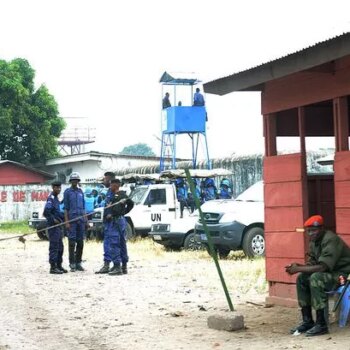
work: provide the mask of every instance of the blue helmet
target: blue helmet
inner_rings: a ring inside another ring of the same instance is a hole
[[[206,178],[204,183],[205,185],[205,187],[211,187],[215,186],[214,180],[211,178]]]
[[[86,187],[84,191],[85,196],[86,195],[90,195],[92,191],[92,188],[90,187]]]
[[[230,187],[230,181],[229,180],[225,178],[225,180],[224,178],[221,182],[221,185],[226,185],[224,186]]]

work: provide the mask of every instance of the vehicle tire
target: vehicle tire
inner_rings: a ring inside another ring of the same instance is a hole
[[[135,233],[131,225],[129,224],[131,223],[127,223],[126,227],[125,236],[127,241],[131,241],[135,239],[136,237]]]
[[[263,228],[259,227],[253,227],[247,231],[244,236],[243,241],[242,247],[244,252],[247,257],[252,258],[261,256],[265,256],[265,245],[264,232]]]
[[[104,239],[104,231],[102,227],[101,229],[97,229],[95,232],[96,240],[99,241],[103,241]]]
[[[221,258],[219,259],[226,259],[230,253],[231,250],[229,249],[219,248],[217,252],[219,257]]]
[[[181,246],[171,245],[166,245],[168,246],[164,246],[165,251],[168,252],[176,252],[180,251],[182,247]]]
[[[203,245],[195,240],[195,236],[194,232],[190,232],[185,238],[183,246],[185,250],[190,250],[194,251],[201,250],[203,249]]]
[[[46,231],[40,231],[40,233],[38,229],[37,234],[40,240],[48,240],[48,238],[46,234]]]
[[[93,233],[92,229],[88,229],[87,231],[86,229],[86,240],[90,240],[94,238],[94,231]]]
[[[217,254],[220,259],[226,259],[228,256],[231,250],[222,248],[214,247],[215,250]],[[209,248],[209,246],[206,246],[206,249],[209,255],[211,255]]]
[[[42,240],[48,240],[48,234],[47,230],[43,230],[48,226],[45,224],[42,224],[38,225],[37,229],[37,233],[38,237]]]

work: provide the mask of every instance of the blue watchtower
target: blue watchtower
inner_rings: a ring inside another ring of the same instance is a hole
[[[161,142],[160,171],[165,170],[165,160],[168,159],[171,161],[171,168],[176,170],[176,151],[177,147],[176,140],[177,136],[183,134],[187,134],[190,138],[192,149],[192,167],[196,170],[199,143],[200,139],[204,139],[205,152],[205,157],[208,165],[208,169],[210,169],[209,155],[206,134],[206,125],[207,115],[205,106],[193,106],[193,99],[194,93],[193,89],[196,84],[201,82],[195,78],[175,77],[175,75],[164,72],[160,80],[162,87],[162,95],[164,98],[164,86],[173,86],[172,97],[173,104],[169,107],[162,109],[161,124],[161,129],[162,133]],[[178,90],[184,90],[185,87],[187,91],[187,95],[191,93],[188,105],[183,105],[180,101]]]

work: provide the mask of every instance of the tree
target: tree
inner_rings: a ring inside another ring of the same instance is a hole
[[[58,155],[57,146],[57,140],[65,126],[64,120],[59,117],[58,106],[54,98],[43,84],[35,91],[34,84],[35,72],[27,60],[18,58],[8,62],[4,60],[0,60],[0,120],[1,124],[0,133],[0,159],[5,159],[12,160],[24,163],[42,163],[49,158]]]
[[[151,147],[146,144],[142,143],[137,143],[139,144],[136,144],[124,147],[122,151],[118,154],[127,155],[146,156],[155,156],[155,154]]]

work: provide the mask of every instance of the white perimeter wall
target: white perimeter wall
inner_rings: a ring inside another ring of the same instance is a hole
[[[48,195],[51,191],[51,186],[47,185],[22,185],[18,186],[0,186],[0,222],[3,222],[28,220],[32,211],[37,211],[42,212]],[[62,187],[60,198],[60,200],[67,185]]]

